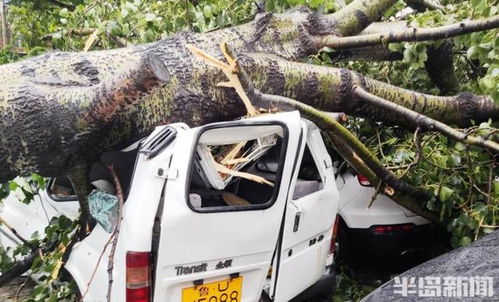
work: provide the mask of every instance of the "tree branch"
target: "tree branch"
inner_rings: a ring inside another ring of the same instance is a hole
[[[354,89],[355,94],[364,101],[372,105],[380,107],[390,114],[397,114],[409,120],[418,126],[428,130],[436,130],[451,138],[455,139],[466,144],[480,146],[480,147],[494,151],[495,153],[499,153],[499,143],[484,139],[482,137],[470,136],[451,127],[443,123],[404,107],[393,103],[370,93],[356,85]]]
[[[454,70],[454,57],[452,52],[453,46],[452,41],[445,41],[439,47],[431,46],[427,47],[427,59],[425,62],[425,68],[430,78],[437,88],[438,87],[441,95],[452,95],[458,93],[460,89],[460,86]]]
[[[90,233],[92,226],[92,220],[89,207],[88,200],[88,195],[91,191],[91,185],[88,179],[88,173],[90,169],[89,165],[85,164],[76,164],[70,171],[68,175],[78,199],[80,210],[80,238],[83,238]]]
[[[358,171],[364,174],[372,183],[377,183],[380,179],[385,183],[384,192],[402,206],[438,224],[438,219],[436,215],[420,205],[420,200],[428,200],[426,194],[401,180],[393,173],[385,168],[381,162],[358,140],[356,136],[344,127],[329,114],[290,98],[276,95],[265,94],[256,89],[244,69],[238,68],[238,73],[241,84],[245,92],[252,101],[253,105],[260,106],[261,108],[277,106],[280,110],[299,110],[319,127],[329,135],[337,151]]]
[[[463,93],[450,97],[443,97],[420,93],[395,86],[365,77],[358,73],[348,70],[287,61],[276,57],[260,54],[253,54],[249,55],[240,55],[237,60],[252,80],[257,88],[266,94],[281,95],[295,99],[324,111],[341,112],[351,115],[407,126],[413,129],[414,125],[396,115],[387,115],[385,111],[376,106],[363,106],[352,93],[353,85],[358,85],[373,94],[448,124],[468,125],[471,119],[477,121],[484,121],[490,118],[495,119],[499,118],[499,106],[490,97],[474,95],[470,93]]]
[[[384,12],[396,2],[396,0],[355,0],[337,12],[327,16],[327,17],[334,25],[334,31],[341,36],[348,36],[357,34],[372,23],[379,20],[383,16]]]
[[[108,260],[108,265],[107,269],[109,278],[107,292],[107,301],[110,302],[111,300],[111,296],[113,280],[114,257],[117,244],[119,236],[122,217],[122,210],[124,202],[124,196],[122,188],[118,177],[116,174],[112,165],[108,165],[109,172],[111,173],[116,191],[116,195],[118,200],[118,217],[117,221],[112,237],[114,237],[113,240]]]
[[[114,234],[111,234],[107,241],[106,242],[98,258],[91,275],[86,285],[85,291],[82,294],[80,301],[84,301],[86,296],[93,281],[95,277],[97,271],[104,255],[109,245],[113,242]]]
[[[27,256],[21,260],[16,262],[13,267],[8,270],[4,272],[0,275],[0,287],[4,286],[5,285],[15,278],[23,274],[30,269],[32,264],[34,260],[39,254],[42,249],[40,248],[35,250],[34,250]]]
[[[437,216],[423,207],[421,203],[429,198],[427,195],[398,178],[395,174],[385,168],[381,162],[349,131],[340,124],[326,114],[312,107],[288,98],[279,96],[262,94],[255,91],[254,96],[261,101],[273,104],[282,104],[298,110],[316,124],[320,128],[331,136],[333,144],[339,153],[347,158],[352,157],[358,157],[349,163],[358,171],[362,173],[368,169],[373,172],[365,175],[371,183],[376,183],[381,179],[385,184],[382,189],[388,196],[402,206],[417,214],[426,218],[435,223],[439,223]],[[345,153],[344,151],[350,149],[351,155]],[[341,148],[336,148],[339,142]],[[348,147],[341,146],[343,143]]]
[[[463,21],[458,23],[431,28],[415,28],[404,30],[393,31],[388,33],[375,34],[347,37],[340,37],[329,35],[325,37],[321,38],[320,45],[338,49],[357,47],[361,47],[400,42],[422,41],[443,39],[474,32],[487,30],[499,27],[499,16],[495,16],[487,18],[476,20]]]

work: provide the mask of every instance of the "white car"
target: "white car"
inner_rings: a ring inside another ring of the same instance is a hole
[[[372,202],[375,189],[365,177],[352,171],[348,171],[336,176],[336,182],[340,195],[338,229],[339,256],[349,262],[358,262],[368,254],[370,259],[375,259],[392,261],[394,257],[408,255],[422,251],[437,243],[439,238],[437,227],[426,219],[399,205],[387,196],[379,193]]]
[[[263,116],[237,121],[216,123],[192,129],[180,123],[159,127],[146,139],[122,151],[103,154],[102,161],[113,163],[126,195],[120,233],[114,257],[112,301],[215,302],[298,301],[330,296],[334,288],[334,239],[339,199],[331,161],[318,128],[308,121],[301,119],[298,111]],[[57,178],[51,180],[46,190],[42,190],[29,205],[21,204],[13,194],[5,201],[1,216],[23,236],[29,238],[33,231],[42,232],[51,217],[62,214],[75,219],[78,214],[78,204],[67,179]],[[65,267],[77,284],[84,301],[107,301],[109,247],[97,267],[97,261],[111,235],[98,223],[88,236],[74,246]],[[90,176],[94,185],[109,194],[113,192],[112,181],[100,164],[95,164]],[[0,239],[3,246],[18,244],[15,237],[2,229]]]

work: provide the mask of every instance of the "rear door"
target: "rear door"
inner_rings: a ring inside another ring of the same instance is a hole
[[[213,124],[193,130],[186,136],[179,138],[168,173],[164,194],[164,203],[155,272],[154,297],[156,301],[181,302],[247,302],[259,300],[275,251],[301,134],[300,115],[296,112],[263,116],[240,121]],[[277,163],[278,167],[265,168],[265,163]]]

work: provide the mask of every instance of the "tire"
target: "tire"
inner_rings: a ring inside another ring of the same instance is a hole
[[[352,253],[347,233],[347,227],[343,220],[341,219],[339,226],[338,234],[337,243],[338,246],[336,259],[337,261],[349,263],[352,258]]]

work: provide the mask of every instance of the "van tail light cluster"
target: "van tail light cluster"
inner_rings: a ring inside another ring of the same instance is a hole
[[[329,253],[331,254],[335,252],[336,250],[336,244],[338,236],[338,231],[339,227],[340,217],[341,216],[337,215],[335,221],[333,225],[332,234],[332,238],[331,240]]]
[[[380,225],[371,227],[373,234],[378,235],[393,233],[398,232],[410,232],[414,231],[415,227],[414,224],[400,224],[398,225]]]
[[[361,174],[357,174],[357,178],[360,185],[368,187],[372,187],[372,185],[368,179],[363,175]]]
[[[126,302],[151,302],[151,292],[150,281],[151,271],[151,252],[127,252],[126,257]]]

